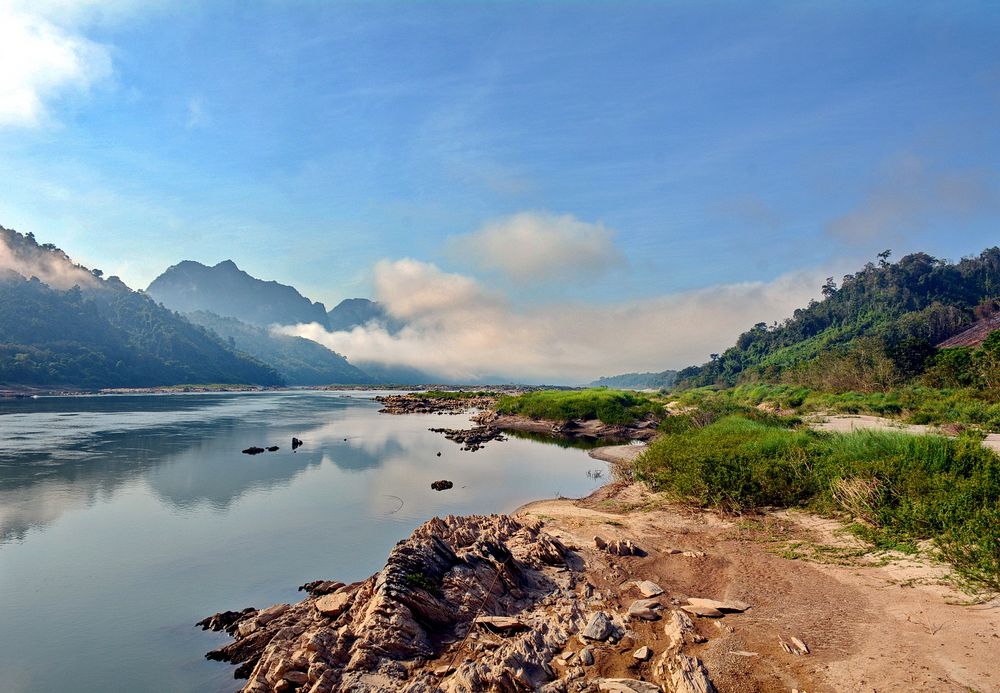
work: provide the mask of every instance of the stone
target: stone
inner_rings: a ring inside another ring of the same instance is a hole
[[[439,480],[432,483],[431,486],[432,489],[438,491],[447,490],[453,488],[454,483],[448,480]]]
[[[293,437],[291,442],[292,450],[294,451],[296,450],[303,445],[303,441],[295,437]]]
[[[295,670],[289,670],[282,675],[282,679],[296,685],[302,685],[308,682],[308,676],[306,672]]]
[[[704,557],[705,553],[701,551],[683,551],[682,554],[684,557],[697,558]]]
[[[690,618],[686,613],[676,610],[670,610],[665,618],[664,632],[668,639],[670,649],[680,649],[687,641],[692,640],[695,633],[694,625]]]
[[[731,655],[742,657],[754,657],[759,656],[759,653],[741,650],[735,650],[730,652]]]
[[[525,630],[529,627],[517,618],[500,616],[479,616],[474,619],[474,623],[488,631],[501,632],[511,632],[519,630]]]
[[[580,650],[580,659],[582,663],[586,666],[591,666],[594,664],[595,660],[592,649],[587,647]]]
[[[648,598],[655,597],[663,594],[664,590],[657,584],[651,581],[644,580],[635,582],[635,586],[643,596]]]
[[[596,548],[600,550],[605,550],[608,545],[604,539],[599,536],[594,536],[593,539]]]
[[[715,693],[715,689],[709,678],[708,674],[700,660],[686,655],[678,654],[669,665],[671,673],[670,680],[671,686],[670,690],[674,693]]]
[[[602,610],[592,615],[582,633],[582,637],[590,640],[605,641],[614,633],[615,629],[613,624],[607,615]]]
[[[260,454],[266,451],[265,449],[260,447],[255,446],[251,446],[241,451],[243,454],[254,455]]]
[[[686,612],[700,617],[717,618],[724,616],[724,613],[712,607],[689,605],[682,605],[680,608]]]
[[[779,643],[781,646],[787,653],[799,656],[807,654],[810,652],[808,646],[801,640],[794,637],[790,637],[791,642],[787,643],[783,640],[779,639]]]
[[[633,602],[628,609],[629,618],[647,620],[658,620],[660,616],[657,610],[663,607],[656,599],[641,599]]]
[[[274,452],[280,450],[279,446],[269,446],[265,449],[269,452]]]
[[[434,669],[434,675],[441,677],[449,675],[455,671],[455,667],[448,665],[442,665]]]
[[[350,606],[352,598],[352,593],[348,592],[337,592],[337,593],[325,595],[316,600],[315,605],[316,610],[325,616],[331,618],[335,618],[341,615]]]
[[[701,598],[688,598],[687,604],[700,607],[712,608],[722,612],[742,613],[751,607],[744,602],[732,600],[728,601],[723,601]]]
[[[599,691],[606,691],[612,693],[661,693],[660,687],[654,684],[634,679],[616,678],[595,679]]]
[[[651,658],[653,653],[651,649],[647,646],[643,646],[635,651],[633,654],[633,658],[640,661],[646,661]]]

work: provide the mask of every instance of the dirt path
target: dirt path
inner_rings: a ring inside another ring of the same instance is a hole
[[[637,596],[630,581],[646,578],[659,584],[676,604],[689,597],[742,600],[752,606],[746,613],[728,615],[721,619],[696,619],[696,629],[707,641],[684,648],[703,661],[719,691],[866,691],[1000,692],[1000,600],[978,605],[964,605],[966,597],[948,587],[942,567],[925,560],[871,554],[860,544],[840,531],[839,524],[795,511],[735,518],[668,504],[639,485],[607,485],[587,499],[542,501],[523,506],[515,515],[543,519],[547,530],[579,549],[588,567],[588,578],[611,603],[624,610]],[[628,647],[602,651],[595,666],[602,676],[636,676],[636,664]],[[594,547],[594,535],[608,540],[630,539],[648,552],[648,556],[615,557]],[[664,636],[660,621],[635,623],[635,641],[663,648]],[[807,656],[795,656],[782,649],[779,641],[799,637],[811,650]],[[611,457],[637,454],[624,447]],[[594,451],[602,459],[610,453]]]

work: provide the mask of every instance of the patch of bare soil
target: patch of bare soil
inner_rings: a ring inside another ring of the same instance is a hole
[[[992,693],[1000,691],[1000,600],[974,605],[947,583],[945,567],[926,558],[872,553],[834,522],[800,512],[777,512],[736,518],[674,505],[636,484],[611,484],[582,501],[554,500],[527,504],[514,515],[523,520],[538,519],[567,546],[578,547],[590,581],[605,600],[609,611],[626,612],[638,595],[633,581],[650,580],[665,590],[659,601],[677,608],[692,597],[743,601],[751,608],[719,618],[693,618],[698,637],[684,645],[684,653],[701,659],[718,691],[866,691],[942,691]],[[669,646],[662,621],[632,620],[629,635],[617,644],[594,647],[595,663],[586,675],[650,680],[657,655]],[[595,547],[595,535],[606,542],[631,541],[647,555],[618,556]],[[645,645],[654,651],[651,660],[642,663],[633,656],[636,648]],[[795,654],[795,637],[808,648],[808,654]]]

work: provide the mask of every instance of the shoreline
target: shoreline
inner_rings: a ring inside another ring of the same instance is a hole
[[[925,557],[880,553],[843,533],[839,522],[796,511],[768,512],[741,518],[671,503],[638,484],[612,480],[583,499],[536,499],[502,515],[433,518],[396,546],[380,572],[357,584],[314,583],[303,602],[206,618],[236,638],[208,656],[237,663],[248,680],[243,691],[385,691],[451,691],[535,689],[550,692],[618,690],[626,692],[732,690],[991,690],[992,662],[1000,653],[1000,601],[974,607],[946,581],[945,569]],[[615,445],[589,450],[590,457],[614,464],[631,462],[645,446]],[[742,604],[743,611],[689,613],[692,598]],[[585,637],[598,612],[608,619],[610,635],[602,639]],[[498,579],[519,599],[511,603],[490,596]],[[663,592],[644,602],[636,584]],[[394,641],[389,624],[405,633],[408,643]],[[385,639],[403,649],[384,657]],[[483,595],[486,613],[473,609]]]

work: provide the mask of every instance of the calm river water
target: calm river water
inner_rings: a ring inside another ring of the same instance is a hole
[[[194,622],[217,611],[299,600],[296,586],[314,579],[358,580],[380,569],[391,546],[433,515],[502,512],[541,497],[585,495],[598,485],[586,472],[607,467],[581,451],[519,439],[492,443],[472,454],[427,429],[432,426],[463,427],[466,417],[427,415],[381,416],[370,392],[290,392],[269,393],[117,396],[0,400],[0,689],[14,693],[44,691],[232,691],[238,687],[228,665],[205,661],[202,655],[228,639],[193,627]],[[251,457],[240,452],[249,445],[280,445],[280,451]],[[432,480],[452,479],[456,488],[440,493],[430,490]],[[295,454],[289,444],[293,434],[306,442]]]

